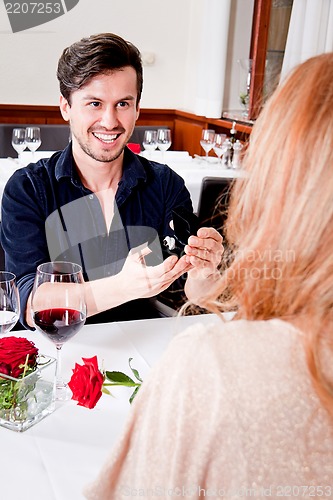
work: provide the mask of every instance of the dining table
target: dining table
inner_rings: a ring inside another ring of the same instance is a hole
[[[25,431],[19,432],[0,426],[0,438],[2,457],[0,471],[0,500],[80,500],[84,498],[84,490],[97,476],[103,465],[112,452],[113,447],[120,437],[126,421],[131,411],[130,396],[133,389],[126,387],[113,387],[110,395],[104,393],[94,408],[90,409],[79,405],[72,399],[56,403],[54,411]],[[163,354],[169,344],[175,336],[195,323],[214,323],[221,320],[213,314],[196,315],[110,323],[86,325],[62,347],[62,375],[67,382],[70,378],[76,363],[82,364],[82,358],[90,358],[96,355],[100,369],[111,371],[121,371],[133,377],[129,365],[129,358],[133,368],[137,369],[144,380]],[[4,336],[23,337],[33,342],[42,354],[55,357],[55,345],[41,333],[33,330],[11,331]]]
[[[167,164],[171,168],[183,178],[186,186],[190,193],[194,212],[197,212],[201,189],[202,181],[204,177],[236,178],[244,175],[240,169],[227,168],[219,161],[217,157],[209,156],[208,158],[197,156],[193,157],[186,151],[167,151],[163,153],[159,151],[150,152],[144,151],[139,154],[154,161]],[[22,153],[21,163],[19,163],[17,158],[0,158],[0,206],[5,185],[8,180],[17,169],[27,165],[32,161],[32,153],[26,151]],[[49,158],[55,151],[35,151],[35,161],[44,158]]]

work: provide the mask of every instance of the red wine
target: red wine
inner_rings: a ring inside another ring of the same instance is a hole
[[[85,322],[85,316],[79,311],[73,309],[59,308],[55,308],[34,312],[34,322],[37,328],[51,340],[56,344],[62,344],[67,341],[79,331]]]

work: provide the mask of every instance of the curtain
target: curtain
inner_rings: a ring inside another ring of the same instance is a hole
[[[311,57],[321,53],[333,51],[333,0],[294,0],[292,9],[290,22],[281,76],[281,80],[288,74],[293,67]]]
[[[228,37],[230,13],[231,0],[202,0],[203,5],[203,13],[200,24],[200,49],[198,57],[198,64],[197,81],[194,112],[195,114],[212,118],[220,118],[222,114],[222,107],[224,91],[224,85],[226,66]]]

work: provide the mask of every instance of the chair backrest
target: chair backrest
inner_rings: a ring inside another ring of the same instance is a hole
[[[14,123],[10,124],[4,123],[0,125],[0,157],[9,157],[18,156],[11,144],[12,136],[12,132],[14,128],[25,128],[31,126],[38,126],[41,130],[41,141],[42,141],[40,149],[44,151],[56,151],[64,149],[68,144],[70,136],[70,129],[68,124],[30,124],[16,124]]]
[[[227,212],[229,201],[230,190],[233,179],[231,178],[209,177],[204,177],[202,180],[201,190],[199,198],[197,214],[201,226],[213,227],[223,235],[223,227],[227,217]]]
[[[167,126],[161,125],[157,126],[143,125],[137,125],[139,126],[135,126],[133,133],[129,141],[131,143],[141,144],[140,145],[142,150],[143,149],[144,149],[142,145],[144,137],[144,134],[146,130],[157,130],[162,128],[165,129],[169,129],[169,127]]]

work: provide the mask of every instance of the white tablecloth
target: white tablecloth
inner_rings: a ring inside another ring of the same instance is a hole
[[[208,177],[235,178],[244,175],[240,170],[228,169],[223,167],[219,162],[217,157],[208,157],[208,161],[203,157],[198,157],[192,158],[187,151],[166,151],[164,155],[159,151],[154,151],[151,153],[143,152],[142,155],[155,161],[167,164],[183,178],[185,182],[185,184],[191,195],[194,211],[197,211],[201,189],[202,179]]]
[[[131,409],[128,399],[131,393],[131,389],[120,387],[113,390],[114,398],[104,394],[94,409],[79,407],[74,400],[59,404],[54,412],[22,434],[0,427],[0,439],[2,456],[0,471],[0,500],[82,500],[82,488],[95,478],[121,432],[126,418]],[[173,336],[192,323],[200,321],[206,322],[219,321],[213,314],[180,318],[168,318],[86,326],[62,348],[63,361],[62,372],[65,379],[69,378],[76,362],[82,363],[81,358],[97,355],[100,364],[104,359],[104,367],[108,370],[120,370],[131,375],[128,365],[128,358],[133,357],[132,365],[145,377],[153,364],[157,361]],[[26,337],[34,342],[41,352],[50,355],[54,355],[55,348],[51,342],[36,332],[22,331],[9,334]]]

